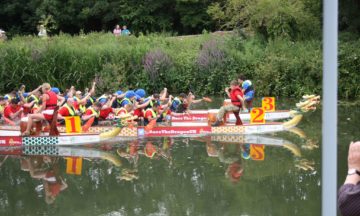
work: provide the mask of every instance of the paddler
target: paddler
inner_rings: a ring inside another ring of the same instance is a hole
[[[156,119],[156,122],[161,122],[162,120],[162,116],[160,112],[159,113],[159,109],[160,105],[156,103],[155,103],[152,108],[148,108],[145,112],[144,117],[145,115],[144,120],[144,125],[146,126],[151,121],[155,119]]]
[[[185,93],[181,93],[178,97],[173,98],[172,103],[170,107],[170,110],[173,112],[178,113],[182,113],[186,112],[188,107],[187,100],[187,95]]]
[[[59,109],[58,114],[58,119],[64,119],[64,117],[68,117],[75,116],[79,114],[79,112],[75,110],[74,105],[74,99],[72,98],[68,98],[65,104]]]
[[[33,120],[38,120],[42,121],[43,120],[51,121],[52,120],[54,111],[57,106],[58,100],[57,95],[53,92],[51,91],[51,87],[49,83],[44,83],[42,86],[42,93],[43,91],[42,100],[42,104],[39,110],[41,112],[39,113],[33,114],[29,114],[28,117],[27,127],[25,131],[24,131],[22,135],[25,136],[29,136],[30,134],[30,130],[32,126]]]
[[[129,114],[129,113],[132,114],[133,108],[134,106],[130,104],[126,104],[125,106],[121,108],[116,112],[116,116],[119,116]]]
[[[15,98],[12,98],[9,105],[6,106],[4,110],[4,117],[10,119],[12,121],[19,121],[21,118],[23,113],[23,109],[21,105],[19,105],[19,100]]]
[[[220,126],[221,123],[223,118],[227,111],[228,112],[233,112],[236,118],[236,125],[242,125],[242,122],[240,118],[239,113],[241,108],[246,109],[244,102],[243,94],[238,82],[239,81],[233,80],[230,84],[230,88],[231,89],[227,88],[225,90],[228,96],[231,100],[231,104],[229,105],[222,106],[219,111],[216,118],[216,122],[211,126]]]
[[[238,77],[238,81],[240,86],[241,86],[244,97],[245,102],[246,106],[249,110],[251,110],[253,101],[255,95],[255,91],[251,81],[250,80],[246,80],[244,75],[240,74]]]
[[[101,103],[97,102],[95,102],[92,106],[88,108],[82,116],[81,119],[85,122],[89,120],[90,118],[94,117],[95,119],[93,125],[97,125],[98,124],[98,120],[100,115],[100,111],[102,107]]]
[[[101,121],[106,120],[111,117],[110,114],[114,114],[114,108],[113,110],[112,105],[115,101],[116,100],[116,96],[112,96],[110,95],[106,98],[101,98],[99,101],[99,102],[102,106],[102,107],[100,111],[99,120]]]
[[[120,101],[120,107],[124,107],[127,104],[133,104],[136,99],[136,93],[134,91],[130,90],[125,93],[125,98]]]

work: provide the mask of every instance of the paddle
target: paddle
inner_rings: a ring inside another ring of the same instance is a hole
[[[82,132],[88,132],[89,129],[92,125],[94,123],[95,117],[93,117],[89,119],[82,127]]]
[[[57,118],[59,106],[56,106],[56,107],[53,113],[53,117],[50,124],[50,128],[49,135],[52,136],[59,136],[60,134],[57,128]]]
[[[146,127],[145,125],[145,131],[149,131],[153,129],[156,125],[156,119],[154,119],[150,121]]]

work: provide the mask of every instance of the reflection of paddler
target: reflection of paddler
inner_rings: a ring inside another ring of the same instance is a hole
[[[218,156],[218,151],[216,145],[210,142],[207,142],[206,144],[206,148],[208,156],[211,157],[218,157],[219,155]]]
[[[240,178],[243,174],[243,168],[240,162],[235,162],[231,164],[230,164],[227,169],[226,171],[226,175],[233,183],[237,183],[240,179]]]
[[[44,188],[45,192],[45,200],[47,204],[51,204],[55,201],[56,197],[60,194],[60,192],[66,189],[67,187],[67,185],[59,175],[56,175],[54,170],[49,170],[43,179]]]
[[[239,144],[235,145],[231,144],[224,144],[219,150],[218,155],[220,162],[228,164],[230,164],[239,160],[240,158],[241,149]]]
[[[145,156],[147,156],[149,158],[153,159],[156,153],[157,153],[157,149],[150,141],[148,142],[147,142],[144,148],[144,152]]]

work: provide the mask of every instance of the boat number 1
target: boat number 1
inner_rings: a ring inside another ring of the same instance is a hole
[[[265,112],[264,108],[254,108],[251,110],[250,117],[250,123],[253,124],[264,124],[265,122]]]
[[[262,100],[262,109],[263,107],[266,112],[271,112],[275,111],[275,97],[264,97]]]
[[[78,116],[75,116],[71,117],[65,117],[65,123],[66,129],[66,133],[80,133],[81,131],[81,124],[80,117]]]

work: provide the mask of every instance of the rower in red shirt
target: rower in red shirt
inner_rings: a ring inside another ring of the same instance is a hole
[[[154,103],[152,108],[148,108],[145,113],[144,123],[145,127],[151,121],[155,119],[156,119],[156,122],[161,122],[162,120],[162,114],[160,110],[159,111],[160,105],[158,103]]]
[[[50,121],[52,120],[54,111],[57,106],[58,99],[57,95],[53,92],[51,91],[51,87],[49,83],[44,83],[42,86],[42,93],[43,91],[42,100],[42,104],[39,110],[41,112],[34,114],[29,114],[28,117],[27,127],[25,131],[24,131],[22,135],[25,136],[29,136],[30,134],[30,130],[34,119],[35,120],[41,120],[39,121],[45,120]]]
[[[13,121],[17,121],[20,120],[23,112],[23,108],[19,105],[19,103],[18,99],[14,98],[12,100],[11,98],[10,104],[5,107],[4,112],[4,117],[9,119]]]
[[[230,82],[230,92],[228,87],[225,90],[228,96],[231,100],[231,104],[229,105],[222,106],[218,112],[216,122],[211,126],[219,126],[221,123],[223,118],[227,111],[228,112],[233,112],[236,118],[236,125],[242,125],[242,122],[239,115],[240,110],[242,107],[245,111],[246,110],[246,106],[245,108],[243,93],[239,85],[238,81],[234,80]]]

